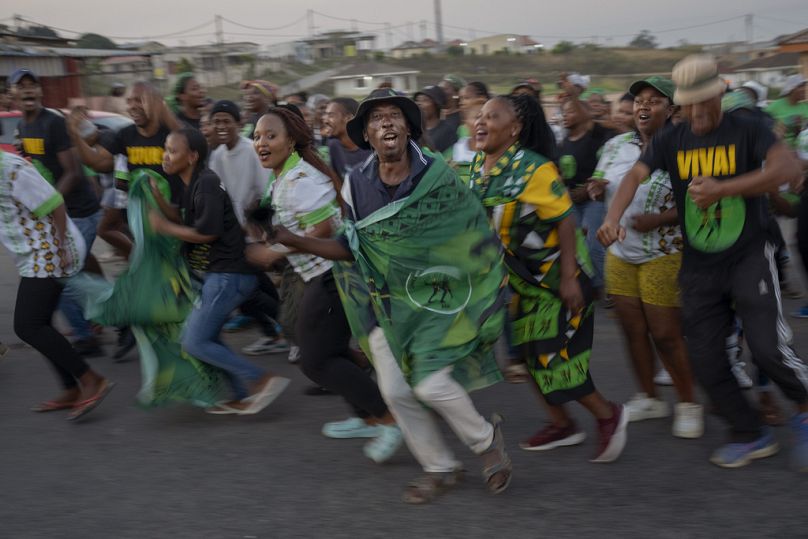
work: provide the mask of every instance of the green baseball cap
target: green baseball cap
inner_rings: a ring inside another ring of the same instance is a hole
[[[675,86],[672,80],[658,76],[650,76],[646,78],[635,82],[629,87],[629,93],[635,96],[639,94],[645,87],[651,87],[658,91],[673,101]]]

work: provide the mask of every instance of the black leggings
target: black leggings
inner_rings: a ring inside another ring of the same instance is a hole
[[[31,278],[23,277],[19,283],[14,316],[14,330],[19,338],[41,353],[50,361],[60,378],[64,389],[71,389],[77,387],[77,380],[91,369],[82,359],[63,335],[52,326],[52,318],[57,306],[63,287],[55,278]]]
[[[242,313],[255,319],[260,325],[265,336],[270,337],[277,335],[274,322],[278,317],[280,301],[277,290],[271,280],[265,273],[262,272],[257,274],[258,280],[258,286],[248,299],[241,305],[240,309]]]
[[[382,417],[387,413],[387,407],[379,391],[378,387],[369,374],[352,361],[349,348],[351,333],[336,286],[332,273],[329,271],[307,282],[298,309],[296,329],[296,341],[300,347],[302,370],[307,377],[321,386],[342,396],[352,406],[359,417],[375,416]]]

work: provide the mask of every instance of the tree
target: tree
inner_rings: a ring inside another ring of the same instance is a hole
[[[553,48],[551,52],[554,54],[567,54],[571,52],[575,49],[575,44],[569,41],[559,41]]]
[[[191,61],[184,57],[183,57],[176,63],[176,73],[190,73],[194,71],[194,66]]]
[[[642,30],[628,45],[633,48],[646,49],[654,49],[658,47],[658,43],[656,38],[650,31],[646,30]]]
[[[464,55],[465,53],[464,47],[458,46],[453,46],[455,45],[447,47],[446,51],[447,55],[455,57],[460,57]]]
[[[105,36],[93,33],[87,33],[80,36],[75,45],[79,48],[111,50],[119,48],[114,42]]]
[[[20,28],[19,35],[23,36],[34,37],[59,38],[59,36],[54,30],[46,26],[36,25],[34,26]]]

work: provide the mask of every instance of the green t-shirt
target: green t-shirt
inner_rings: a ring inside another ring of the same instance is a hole
[[[808,123],[808,102],[802,102],[792,105],[786,96],[771,103],[765,110],[769,114],[779,123],[784,125],[786,129],[785,136],[785,141],[790,147],[794,148],[796,143],[796,138],[806,123]]]

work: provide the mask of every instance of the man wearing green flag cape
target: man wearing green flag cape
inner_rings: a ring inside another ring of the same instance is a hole
[[[425,503],[456,483],[461,466],[441,436],[436,423],[425,404],[444,418],[463,442],[483,458],[483,475],[487,488],[494,493],[502,492],[510,481],[511,463],[504,449],[499,415],[487,422],[478,412],[466,391],[484,387],[502,379],[491,350],[504,325],[503,288],[506,283],[499,243],[490,228],[481,205],[442,159],[423,153],[415,142],[422,132],[420,111],[413,101],[390,90],[376,90],[363,102],[348,126],[349,137],[359,146],[375,152],[365,163],[352,171],[341,191],[346,208],[346,228],[337,240],[298,237],[279,227],[275,240],[299,250],[335,260],[351,261],[334,269],[350,328],[373,361],[381,391],[401,429],[409,448],[427,473],[408,485],[403,497],[408,503]]]

